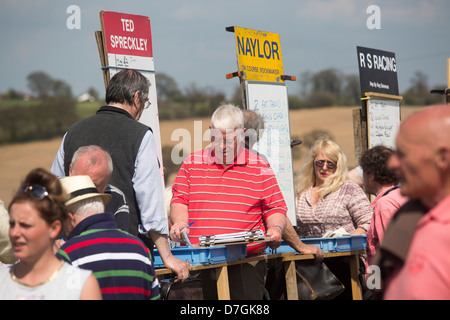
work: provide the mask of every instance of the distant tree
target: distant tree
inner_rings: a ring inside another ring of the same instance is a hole
[[[98,91],[93,87],[90,87],[87,92],[88,94],[92,96],[95,100],[96,101],[100,100]]]
[[[347,75],[336,69],[330,68],[314,73],[307,71],[303,72],[300,77],[300,92],[302,100],[302,107],[307,108],[312,108],[336,105],[352,105],[359,104],[360,100],[360,94],[359,77],[353,74]]]
[[[61,80],[53,80],[53,83],[52,92],[55,97],[64,97],[71,98],[72,96],[72,91],[70,85]]]
[[[184,96],[186,101],[189,105],[190,112],[192,116],[195,114],[195,108],[197,104],[202,102],[205,100],[205,96],[202,89],[198,87],[195,83],[191,83],[185,88],[185,92]]]
[[[305,71],[301,73],[300,78],[300,82],[299,80],[300,86],[300,96],[304,99],[305,99],[311,90],[311,84],[312,72],[310,71]]]
[[[206,113],[207,114],[200,114],[203,115],[208,115],[206,116],[212,115],[215,109],[225,102],[226,98],[224,93],[220,91],[215,89],[214,87],[208,86],[203,89],[204,91],[206,104],[208,109]]]
[[[49,75],[42,71],[37,71],[32,73],[27,76],[28,86],[29,89],[40,98],[43,98],[49,96],[50,92],[53,90],[54,86],[54,81]]]
[[[337,97],[332,93],[328,91],[324,90],[315,90],[310,93],[305,101],[305,106],[309,108],[325,107],[335,105],[337,102]]]
[[[236,87],[233,92],[232,96],[229,102],[234,105],[238,106],[242,106],[243,102],[242,97],[242,91],[240,86],[236,86]]]
[[[48,74],[42,71],[37,71],[32,73],[27,76],[28,86],[30,90],[40,98],[47,98],[51,96],[56,97],[63,97],[72,98],[72,93],[70,85],[65,82],[66,81],[51,78]]]
[[[22,98],[22,96],[19,92],[14,89],[9,89],[3,96],[3,98],[13,100],[17,100]]]
[[[179,100],[181,95],[182,95],[175,80],[167,74],[163,73],[156,73],[155,79],[157,91],[158,99],[165,101],[172,101]]]
[[[332,94],[338,97],[341,95],[342,81],[342,74],[338,71],[334,69],[326,69],[315,74],[311,77],[312,85],[312,91],[324,91]]]
[[[443,96],[432,94],[430,93],[430,89],[428,83],[428,78],[426,74],[420,71],[416,71],[413,76],[410,80],[411,85],[403,94],[404,104],[409,105],[428,105],[441,102]]]
[[[360,101],[361,95],[361,93],[359,76],[355,74],[352,74],[344,76],[344,83],[341,97],[342,99],[342,104],[345,105],[360,105],[361,99]]]

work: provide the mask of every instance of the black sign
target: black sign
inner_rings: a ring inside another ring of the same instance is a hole
[[[397,75],[397,69],[395,53],[362,47],[357,46],[357,50],[360,78],[361,96],[364,97],[366,92],[374,92],[395,95],[399,95]]]

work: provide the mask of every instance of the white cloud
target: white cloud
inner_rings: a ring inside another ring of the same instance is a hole
[[[12,9],[30,9],[38,7],[41,7],[50,3],[52,1],[50,0],[2,0],[2,6],[4,5],[5,6]]]
[[[440,19],[447,19],[446,16],[450,8],[448,0],[436,0],[432,1],[421,0],[408,2],[407,6],[403,1],[401,5],[395,5],[396,3],[391,2],[387,5],[380,4],[381,13],[382,19],[390,22],[394,22],[403,26],[412,25],[418,26],[434,22]]]
[[[178,20],[184,20],[188,21],[199,20],[199,19],[203,20],[206,18],[210,18],[211,16],[210,8],[197,4],[192,3],[188,3],[179,7],[173,12],[171,16]]]
[[[355,1],[351,0],[324,0],[319,1],[308,1],[305,6],[300,6],[298,10],[298,16],[303,19],[326,22],[337,20],[350,22],[355,19],[356,16],[360,14],[365,13],[365,11],[361,10],[361,6],[360,2]]]

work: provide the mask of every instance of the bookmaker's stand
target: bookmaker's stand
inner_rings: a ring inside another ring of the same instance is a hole
[[[285,252],[281,253],[260,255],[235,261],[231,261],[215,264],[191,266],[189,271],[211,269],[215,269],[217,285],[218,300],[230,300],[230,295],[228,273],[228,266],[264,260],[279,259],[281,258],[284,264],[284,271],[285,275],[287,300],[298,300],[297,283],[297,278],[295,266],[295,261],[302,260],[314,259],[313,255],[294,254],[296,252]],[[324,253],[324,258],[331,258],[350,257],[349,266],[351,278],[351,287],[353,300],[362,300],[362,291],[358,276],[359,274],[359,255],[365,254],[365,250],[355,250],[357,251],[337,252],[332,252]],[[172,270],[167,268],[156,268],[156,275],[161,278],[164,278],[164,275],[172,274]]]

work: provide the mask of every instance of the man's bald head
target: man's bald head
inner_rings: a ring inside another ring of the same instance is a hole
[[[443,198],[450,193],[450,107],[446,106],[433,106],[422,110],[410,116],[401,125],[396,140],[397,150],[397,154],[391,158],[390,166],[400,172],[402,176],[402,193],[406,196],[415,199],[419,198],[427,207],[432,207]]]
[[[112,160],[110,156],[106,151],[99,147],[94,145],[86,146],[81,147],[74,153],[71,164],[69,169],[69,173],[71,176],[76,175],[89,175],[96,186],[98,191],[101,193],[105,192],[107,186],[112,174],[113,168]]]

